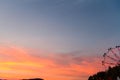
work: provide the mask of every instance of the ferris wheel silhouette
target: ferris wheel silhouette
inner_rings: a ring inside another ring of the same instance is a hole
[[[106,67],[105,68],[111,67],[115,66],[120,65],[120,46],[116,46],[113,48],[109,48],[106,53],[103,54],[103,58],[102,65]]]

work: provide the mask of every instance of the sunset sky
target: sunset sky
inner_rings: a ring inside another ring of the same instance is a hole
[[[120,44],[120,0],[0,0],[0,78],[12,79],[33,78],[37,77],[42,78],[46,80],[87,80],[88,76],[93,74],[99,71],[104,70],[104,68],[101,64],[102,56],[108,47],[113,47]]]

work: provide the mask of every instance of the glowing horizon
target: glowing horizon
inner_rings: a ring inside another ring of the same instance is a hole
[[[0,73],[1,73],[0,77],[4,79],[15,79],[36,78],[36,77],[45,79],[46,80],[60,80],[62,79],[71,80],[76,78],[77,80],[77,77],[81,76],[81,79],[84,79],[84,75],[85,76],[89,77],[87,76],[91,75],[99,70],[103,70],[102,69],[101,67],[96,68],[94,65],[100,65],[99,63],[99,59],[97,58],[93,58],[93,60],[89,60],[92,58],[86,57],[83,58],[79,56],[80,55],[74,53],[74,56],[71,56],[72,53],[68,54],[57,54],[57,55],[53,53],[48,53],[47,52],[48,56],[43,56],[44,53],[38,53],[42,55],[40,56],[33,56],[29,54],[29,49],[27,53],[27,49],[23,49],[18,47],[8,46],[0,46],[0,55],[2,55],[2,58],[0,60]],[[35,51],[38,52],[42,52],[40,51]],[[91,63],[89,62],[92,61]],[[85,79],[87,79],[86,77]],[[79,59],[81,60],[78,60]]]

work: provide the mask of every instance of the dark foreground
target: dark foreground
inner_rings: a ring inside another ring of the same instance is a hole
[[[111,68],[110,66],[108,70],[99,72],[89,77],[88,80],[120,80],[120,65],[118,66],[113,67]]]
[[[43,80],[45,79],[38,78],[35,78],[31,79],[21,79],[24,80]]]

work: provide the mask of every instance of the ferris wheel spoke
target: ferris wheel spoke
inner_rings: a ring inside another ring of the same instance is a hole
[[[105,62],[103,63],[114,65],[116,65],[116,63],[113,63]]]
[[[119,59],[120,57],[112,50],[110,51],[113,53],[115,57]]]
[[[107,55],[107,57],[114,61],[118,61],[118,60],[112,57]]]

